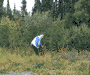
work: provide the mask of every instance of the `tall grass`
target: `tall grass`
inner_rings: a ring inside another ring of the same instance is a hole
[[[60,75],[74,75],[72,74],[78,75],[76,74],[81,75],[87,75],[85,74],[89,75],[90,56],[90,52],[86,52],[88,51],[78,53],[77,50],[73,49],[72,52],[67,50],[68,47],[64,49],[63,48],[59,49],[59,52],[53,51],[47,51],[46,47],[44,47],[45,53],[44,55],[40,55],[43,52],[39,53],[39,55],[40,56],[36,56],[34,52],[30,46],[29,46],[26,51],[23,47],[23,49],[15,49],[15,52],[10,52],[13,51],[9,49],[8,51],[7,49],[3,47],[4,48],[0,48],[0,74],[7,73],[8,71],[19,72],[23,72],[21,71],[28,72],[26,71],[33,73],[33,74],[36,73],[44,75],[46,74],[49,75],[55,74],[56,75],[56,74],[58,75],[62,74]]]

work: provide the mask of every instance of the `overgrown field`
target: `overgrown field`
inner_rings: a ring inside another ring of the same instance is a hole
[[[52,70],[52,73],[56,75],[56,74],[59,75],[90,75],[90,36],[90,28],[84,23],[83,23],[78,27],[72,24],[68,24],[70,25],[69,29],[64,28],[65,25],[67,28],[65,21],[67,20],[65,19],[61,21],[58,17],[57,21],[53,22],[52,19],[47,17],[48,12],[46,12],[44,16],[43,14],[41,17],[41,14],[37,15],[37,13],[32,17],[26,16],[25,21],[26,22],[21,22],[21,20],[18,20],[15,22],[11,20],[7,17],[2,17],[0,25],[0,74],[3,74],[8,72],[9,71],[20,72],[24,71],[25,72],[31,72],[40,74],[45,75],[52,75],[50,71]],[[44,38],[42,40],[42,45],[44,45],[44,46],[39,53],[39,57],[35,55],[33,50],[30,45],[31,42],[35,36],[40,35],[40,34],[44,34]]]
[[[24,72],[32,72],[33,74],[36,73],[44,75],[50,75],[54,74],[57,75],[55,74],[60,75],[60,74],[63,75],[89,75],[90,73],[90,52],[85,51],[78,53],[77,50],[73,49],[72,51],[67,51],[67,47],[66,49],[61,48],[63,49],[58,49],[60,50],[59,52],[53,51],[55,52],[51,51],[47,51],[46,47],[44,47],[44,49],[47,53],[45,55],[41,55],[40,56],[41,52],[39,53],[39,57],[35,55],[33,50],[29,47],[25,50],[26,49],[22,50],[24,49],[19,50],[21,49],[16,49],[15,52],[10,52],[10,50],[7,51],[6,49],[2,48],[0,48],[0,74],[3,74],[9,72],[7,71],[17,72],[18,72],[18,73],[23,71]],[[52,72],[49,71],[53,70],[52,71]]]

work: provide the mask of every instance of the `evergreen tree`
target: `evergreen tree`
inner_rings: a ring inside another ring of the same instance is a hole
[[[33,10],[32,15],[37,12],[37,10],[41,13],[52,9],[53,0],[42,0],[42,4],[40,1],[41,0],[35,0],[34,9],[33,7],[32,12]]]
[[[55,7],[55,2],[53,2],[53,6],[51,11],[51,15],[53,19],[54,22],[56,14]]]
[[[60,1],[55,0],[55,2],[53,2],[52,9],[49,14],[50,14],[50,17],[51,15],[54,20],[52,21],[54,21],[59,17],[57,16],[61,14],[61,18],[62,20],[64,11],[63,7],[64,9],[63,4],[63,0],[58,0]]]
[[[50,11],[52,9],[53,1],[54,0],[50,0],[50,9],[49,7]]]
[[[82,0],[77,1],[79,2],[75,2],[73,8],[74,6],[73,10],[74,8],[74,12],[68,13],[68,10],[67,13],[65,16],[64,27],[66,29],[71,29],[69,28],[73,26],[72,25],[79,27],[82,23],[84,23],[89,26],[87,27],[90,27],[90,16],[89,18],[90,14],[90,10],[89,12],[90,8],[90,4],[89,6],[90,2],[90,1]]]
[[[3,6],[3,10],[5,13],[7,8],[5,6],[4,8]]]
[[[21,14],[19,10],[16,10],[16,13],[18,20],[21,16]]]
[[[62,8],[63,4],[63,0],[59,0],[58,5],[57,11],[57,15],[61,14],[61,20],[63,17],[63,6]]]
[[[74,0],[76,1],[72,0],[58,0],[60,1],[55,0],[55,11],[56,13],[55,18],[57,18],[60,13],[61,17],[61,21],[66,14],[67,13],[74,13],[75,10],[74,7],[75,2],[79,0]],[[57,3],[58,1],[58,5]]]
[[[7,8],[5,7],[3,7],[3,16],[5,16],[6,18],[7,14]]]
[[[54,2],[51,0],[50,4],[51,6],[50,13],[49,11],[48,17],[51,17],[53,20],[54,22],[58,16],[57,15],[57,10],[58,12],[57,7],[58,3],[57,5],[57,0],[54,1],[56,2]]]
[[[32,8],[32,12],[33,10],[32,15],[33,17],[33,14],[37,12],[37,9],[41,14],[41,4],[40,0],[35,0],[34,8]]]
[[[3,7],[3,4],[4,0],[0,0],[0,7]]]
[[[14,2],[14,4],[13,15],[16,14],[16,6]]]
[[[57,19],[57,13],[58,9],[57,11],[58,6],[57,8],[58,3],[57,5],[57,0],[55,0],[55,12],[56,16],[55,16]]]
[[[65,0],[63,1],[67,4],[65,5],[66,7],[65,11],[69,13],[74,13],[75,9],[74,8],[75,1],[76,2],[80,0]]]
[[[5,0],[0,0],[0,19],[1,17],[4,13],[3,12],[3,1]]]
[[[76,1],[77,2],[80,0],[71,0],[71,1],[74,5]]]
[[[28,14],[26,10],[26,2],[27,4],[26,0],[22,0],[21,4],[22,2],[22,6],[21,9],[22,15],[23,21],[26,14],[27,16]]]
[[[41,12],[47,11],[52,9],[51,8],[52,4],[51,6],[52,0],[42,0],[41,9],[42,7]]]
[[[63,18],[65,16],[66,12],[66,2],[63,1]]]
[[[12,17],[12,12],[10,8],[9,1],[10,0],[7,0],[7,15],[9,16],[10,20],[11,20],[13,16]]]
[[[55,0],[56,4],[55,8],[56,6],[56,17],[57,19],[60,14],[61,14],[61,19],[62,19],[64,15],[65,17],[65,5],[64,0],[58,0],[60,1]],[[57,2],[58,2],[58,3],[57,4]]]
[[[14,2],[14,7],[13,12],[14,20],[16,17],[16,6]]]
[[[13,12],[14,20],[18,20],[21,16],[20,11],[19,12],[16,8],[16,6],[14,2],[14,7]]]

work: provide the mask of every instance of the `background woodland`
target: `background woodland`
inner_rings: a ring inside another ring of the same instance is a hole
[[[10,8],[9,4],[9,0],[7,0],[7,8],[5,8],[2,6],[3,2],[3,0],[0,0],[0,36],[0,46],[3,47],[4,45],[9,48],[12,46],[13,50],[16,47],[21,47],[19,46],[25,47],[25,43],[29,43],[29,46],[34,37],[41,34],[44,34],[45,36],[42,40],[42,44],[46,43],[45,44],[46,48],[52,50],[57,50],[58,52],[58,48],[62,48],[63,44],[64,43],[65,43],[64,47],[66,47],[68,43],[69,50],[70,50],[75,47],[78,50],[86,50],[90,51],[90,15],[90,1],[88,0],[72,0],[74,1],[68,0],[58,0],[60,1],[55,0],[55,2],[52,1],[54,0],[42,0],[42,3],[40,3],[40,0],[36,0],[35,3],[34,8],[31,10],[33,11],[31,16],[29,16],[29,12],[26,11],[26,0],[22,0],[21,14],[15,7],[15,3],[14,5],[14,9],[12,11]],[[12,13],[13,11],[13,15]]]

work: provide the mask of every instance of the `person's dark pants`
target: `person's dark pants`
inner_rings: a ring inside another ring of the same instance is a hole
[[[40,45],[38,49],[37,49],[33,44],[32,47],[36,55],[39,56],[39,49],[40,51],[42,47]]]
[[[36,55],[39,56],[39,49],[37,49],[33,44],[32,47]]]

